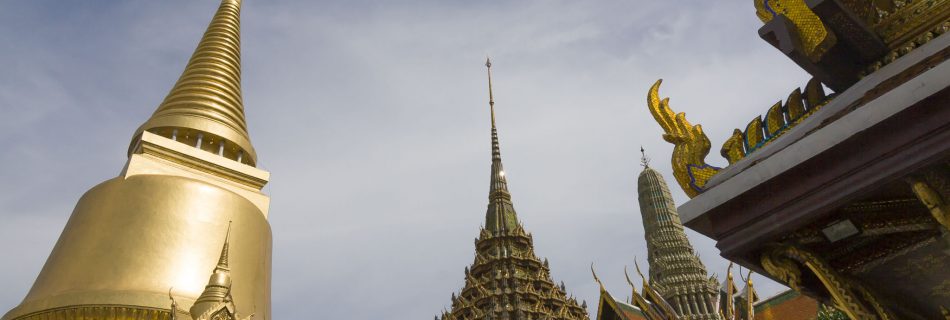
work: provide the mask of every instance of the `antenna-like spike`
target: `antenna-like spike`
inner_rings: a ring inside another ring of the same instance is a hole
[[[647,157],[645,153],[645,150],[642,145],[640,149],[642,155],[641,160],[641,165],[646,168],[649,168],[649,161],[650,161],[649,157]]]
[[[488,75],[488,82],[489,96],[490,100],[489,101],[491,113],[491,120],[492,128],[496,127],[495,126],[495,118],[494,105],[492,85],[492,81],[491,68],[492,64],[489,56],[486,60],[486,64]]]
[[[225,240],[218,263],[216,269],[229,270],[228,263],[229,249],[229,245],[230,233],[232,221],[229,221],[228,228],[227,228]]]

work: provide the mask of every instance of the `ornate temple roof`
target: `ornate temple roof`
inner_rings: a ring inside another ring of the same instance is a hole
[[[544,319],[573,320],[588,319],[586,303],[580,303],[573,297],[568,295],[564,283],[557,284],[552,280],[548,262],[537,257],[534,251],[532,236],[525,231],[514,210],[502,164],[497,131],[495,123],[493,94],[491,88],[491,60],[485,62],[488,68],[490,105],[492,121],[492,158],[488,208],[486,214],[486,223],[475,242],[476,252],[473,264],[465,269],[465,284],[460,293],[451,297],[451,310],[446,310],[435,319],[450,320],[479,319]]]

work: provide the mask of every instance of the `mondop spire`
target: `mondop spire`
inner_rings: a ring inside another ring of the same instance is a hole
[[[534,253],[532,236],[526,232],[518,220],[508,191],[505,173],[502,166],[497,131],[495,124],[494,102],[491,84],[491,60],[487,61],[489,85],[489,101],[492,122],[492,157],[489,199],[485,225],[476,241],[475,260],[471,267],[465,269],[465,285],[458,295],[452,294],[452,310],[446,310],[436,319],[451,320],[488,319],[511,320],[545,319],[558,320],[588,320],[586,305],[580,306],[575,298],[567,294],[564,284],[556,285],[550,276],[549,264],[546,259],[542,262]]]
[[[492,158],[489,197],[489,204],[486,216],[486,228],[490,233],[502,232],[514,230],[518,223],[516,214],[511,201],[511,196],[508,190],[505,174],[501,159],[500,146],[496,125],[491,73],[491,60],[487,59],[486,64],[488,76],[489,101],[491,117],[491,130]]]
[[[182,74],[167,96],[154,113],[136,132],[136,137],[144,131],[149,131],[176,140],[199,146],[204,149],[253,166],[256,162],[257,157],[248,135],[241,92],[240,29],[241,0],[223,0]]]

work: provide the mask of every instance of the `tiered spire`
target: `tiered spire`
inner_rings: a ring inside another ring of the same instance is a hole
[[[681,222],[668,188],[661,174],[647,165],[644,160],[644,169],[638,179],[639,203],[644,225],[650,268],[650,285],[668,302],[675,308],[677,313],[688,319],[720,319],[718,298],[719,286],[716,280],[709,277],[705,267],[695,253],[686,236]]]
[[[489,101],[491,113],[492,155],[489,200],[486,216],[486,224],[481,230],[476,246],[475,260],[471,267],[465,269],[465,285],[458,295],[452,294],[452,307],[435,318],[446,320],[483,319],[524,320],[531,319],[576,320],[588,319],[587,310],[573,297],[567,295],[565,285],[556,285],[551,278],[548,263],[535,255],[532,236],[526,232],[518,220],[513,206],[501,160],[500,149],[495,121],[494,102],[491,84],[491,61],[488,59]]]
[[[132,143],[134,148],[139,135],[144,131],[149,131],[253,166],[256,162],[256,155],[247,131],[241,89],[240,36],[240,0],[222,0],[221,4],[180,77],[165,99],[150,118],[138,129]]]
[[[232,281],[228,264],[229,246],[229,242],[231,226],[229,223],[219,260],[213,272],[205,289],[190,309],[190,313],[192,317],[198,319],[223,308],[233,314],[235,309],[231,295],[231,287]]]
[[[518,225],[517,216],[512,204],[502,163],[500,149],[500,145],[496,126],[491,71],[491,60],[487,58],[486,63],[488,75],[489,100],[491,119],[491,128],[492,158],[489,197],[489,204],[486,216],[486,227],[490,233],[508,232],[515,229]]]
[[[198,320],[249,320],[253,318],[253,314],[243,318],[238,317],[235,304],[231,292],[232,282],[228,260],[229,256],[229,245],[231,226],[230,221],[229,223],[219,260],[213,272],[205,289],[189,310],[191,319]],[[172,314],[176,313],[176,303],[172,298]]]

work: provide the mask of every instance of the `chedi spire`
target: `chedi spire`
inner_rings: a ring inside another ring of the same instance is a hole
[[[241,92],[240,18],[241,0],[223,0],[182,74],[169,93],[150,118],[140,126],[134,136],[132,150],[138,137],[144,131],[149,131],[226,157],[250,165],[255,165],[257,157],[248,135]]]

